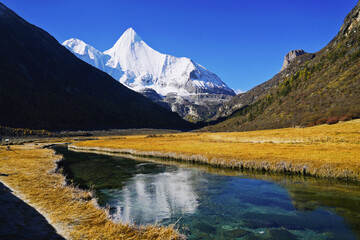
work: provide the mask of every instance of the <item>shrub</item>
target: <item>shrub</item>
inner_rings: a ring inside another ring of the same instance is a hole
[[[327,119],[326,124],[330,124],[328,125],[334,124],[339,122],[339,117],[331,117]]]
[[[163,135],[159,134],[160,135],[155,134],[151,134],[149,135],[148,135],[144,138],[152,138],[163,137]]]
[[[356,118],[356,115],[352,114],[348,114],[341,116],[339,119],[339,121],[348,121]]]
[[[318,119],[315,123],[317,125],[324,124],[328,121],[327,120],[326,118],[322,118]]]
[[[311,127],[316,125],[314,124],[316,123],[312,122],[308,124],[307,123],[306,127]]]

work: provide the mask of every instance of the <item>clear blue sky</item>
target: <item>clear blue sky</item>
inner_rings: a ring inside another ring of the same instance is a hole
[[[102,1],[98,0],[2,0],[3,3],[31,23],[41,27],[55,37],[60,43],[69,38],[76,37],[102,51],[110,48],[127,28],[132,27],[149,46],[160,52],[180,57],[184,56],[192,59],[218,75],[227,84],[234,89],[248,90],[257,85],[271,78],[281,68],[284,56],[288,51],[296,49],[303,49],[308,52],[316,52],[326,45],[337,33],[346,15],[356,4],[358,0],[135,0],[106,0]]]

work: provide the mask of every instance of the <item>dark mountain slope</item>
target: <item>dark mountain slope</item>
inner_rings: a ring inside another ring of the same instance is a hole
[[[269,80],[245,93],[236,96],[220,108],[216,118],[226,118],[227,120],[205,129],[213,131],[236,131],[277,128],[318,123],[322,123],[332,118],[360,117],[360,13],[360,4],[359,2],[346,18],[338,34],[325,48],[314,54],[306,54],[296,57],[289,66]]]
[[[123,86],[105,73],[80,60],[54,39],[51,35],[39,28],[30,24],[0,3],[0,125],[12,127],[22,127],[34,129],[62,130],[119,128],[136,127],[169,128],[192,128],[190,124],[168,110],[159,106],[148,99]]]

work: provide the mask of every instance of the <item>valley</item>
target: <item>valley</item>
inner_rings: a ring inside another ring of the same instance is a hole
[[[346,16],[339,30],[339,11],[344,2],[320,0],[309,7],[292,1],[283,4],[262,0],[257,3],[240,1],[200,4],[196,1],[169,2],[154,1],[147,3],[116,1],[88,3],[73,1],[71,7],[59,1],[26,3],[21,0],[6,1],[27,20],[0,2],[0,239],[146,239],[157,240],[210,239],[263,240],[314,239],[360,239],[360,0],[352,9]],[[155,48],[150,47],[130,25],[135,26]],[[280,70],[279,52],[285,58]],[[321,34],[331,34],[332,40],[322,38]],[[321,26],[314,31],[315,22]]]

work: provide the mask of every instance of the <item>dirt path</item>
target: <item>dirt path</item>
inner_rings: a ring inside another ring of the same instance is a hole
[[[5,186],[0,182],[0,239],[36,239],[63,240],[64,238],[56,233],[55,229],[48,223],[44,217],[33,208],[28,205],[23,201],[12,194],[10,189]],[[4,177],[6,176],[1,176],[0,179]]]

